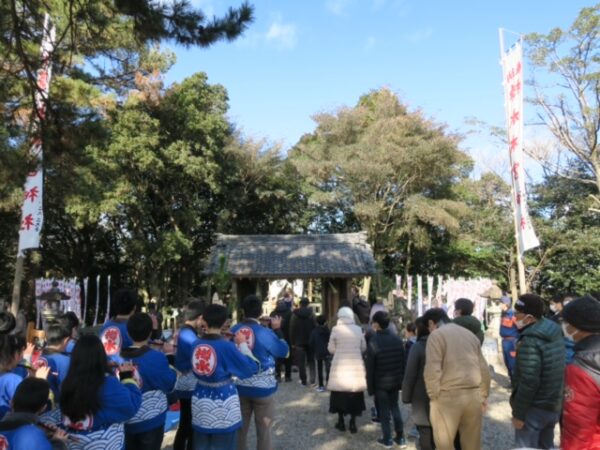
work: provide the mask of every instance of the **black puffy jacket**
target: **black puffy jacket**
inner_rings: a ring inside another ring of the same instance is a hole
[[[316,325],[315,317],[312,309],[308,306],[301,306],[292,313],[290,324],[290,338],[292,346],[309,346],[311,334]]]
[[[561,410],[563,392],[565,365],[565,348],[561,328],[551,320],[542,318],[535,323],[523,329],[517,343],[517,351],[515,368],[513,374],[513,388],[510,402],[513,417],[523,421],[529,409],[533,407],[549,411],[557,412]]]
[[[404,345],[402,339],[392,333],[387,329],[376,332],[370,339],[367,348],[366,366],[367,372],[367,385],[369,394],[373,395],[376,390],[401,390],[402,382],[404,376],[405,364]]]

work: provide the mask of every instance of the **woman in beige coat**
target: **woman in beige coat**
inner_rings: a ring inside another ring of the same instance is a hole
[[[335,427],[341,431],[345,431],[344,415],[350,415],[349,429],[352,434],[357,432],[355,417],[361,414],[365,409],[364,392],[366,388],[366,373],[362,353],[366,351],[366,342],[361,328],[355,324],[354,313],[350,307],[341,307],[337,314],[338,320],[336,325],[332,329],[328,345],[328,351],[334,355],[327,387],[331,392],[329,413],[338,413],[338,422]]]

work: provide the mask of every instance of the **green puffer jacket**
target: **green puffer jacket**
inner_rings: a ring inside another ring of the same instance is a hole
[[[528,410],[533,407],[555,412],[560,412],[562,403],[565,366],[565,348],[561,329],[557,324],[550,320],[542,318],[535,323],[523,329],[517,344],[517,352],[515,368],[513,374],[513,388],[510,402],[514,418],[524,421]]]

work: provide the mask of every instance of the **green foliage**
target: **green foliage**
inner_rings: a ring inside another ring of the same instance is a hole
[[[533,33],[526,37],[529,48],[529,57],[534,67],[534,77],[530,83],[535,89],[535,95],[530,101],[538,107],[538,115],[563,148],[568,151],[578,168],[583,166],[586,172],[593,176],[582,181],[592,184],[596,188],[591,197],[594,201],[591,206],[596,213],[600,212],[600,150],[598,146],[600,115],[600,33],[600,4],[591,7],[583,8],[571,26],[566,30],[555,28],[547,34]],[[572,178],[574,174],[568,164],[562,170]],[[543,84],[535,77],[538,70],[544,74]]]
[[[452,187],[467,175],[471,167],[471,159],[457,148],[459,137],[448,134],[442,126],[427,119],[419,112],[408,112],[391,91],[382,89],[363,96],[354,108],[343,108],[334,113],[317,114],[314,118],[318,125],[315,132],[304,136],[290,153],[290,159],[304,179],[309,196],[309,203],[318,218],[312,225],[320,231],[363,229],[367,231],[369,240],[378,258],[400,261],[409,267],[412,251],[426,252],[433,247],[434,243],[458,232],[460,216],[465,212],[464,204],[455,200]]]

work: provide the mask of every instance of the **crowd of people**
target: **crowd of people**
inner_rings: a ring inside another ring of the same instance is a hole
[[[402,324],[403,337],[383,304],[370,305],[356,293],[338,309],[333,320],[315,314],[308,299],[302,298],[297,306],[289,295],[281,299],[269,317],[263,316],[263,301],[253,294],[241,300],[243,319],[233,325],[225,306],[192,299],[182,310],[182,323],[171,345],[162,341],[155,309],[143,314],[135,290],[122,289],[115,293],[114,316],[95,333],[79,332],[79,321],[72,312],[59,317],[47,327],[44,346],[28,343],[10,312],[0,312],[0,449],[161,449],[168,409],[178,402],[180,415],[174,443],[174,450],[248,449],[248,430],[254,422],[257,450],[278,448],[272,437],[278,384],[292,381],[293,366],[297,368],[300,385],[329,393],[329,413],[337,415],[336,430],[358,433],[357,419],[366,411],[365,393],[374,397],[371,420],[380,424],[381,436],[376,443],[385,448],[406,448],[405,428],[399,402],[410,403],[415,429],[408,431],[418,439],[420,450],[481,450],[482,423],[492,383],[489,368],[483,354],[484,326],[473,314],[473,301],[459,298],[454,304],[452,320],[443,308],[431,308],[411,323]],[[554,449],[554,431],[558,423],[563,450],[600,450],[600,301],[594,296],[554,298],[548,304],[538,295],[526,294],[514,300],[502,297],[503,311],[500,328],[503,354],[510,380],[514,447]]]

